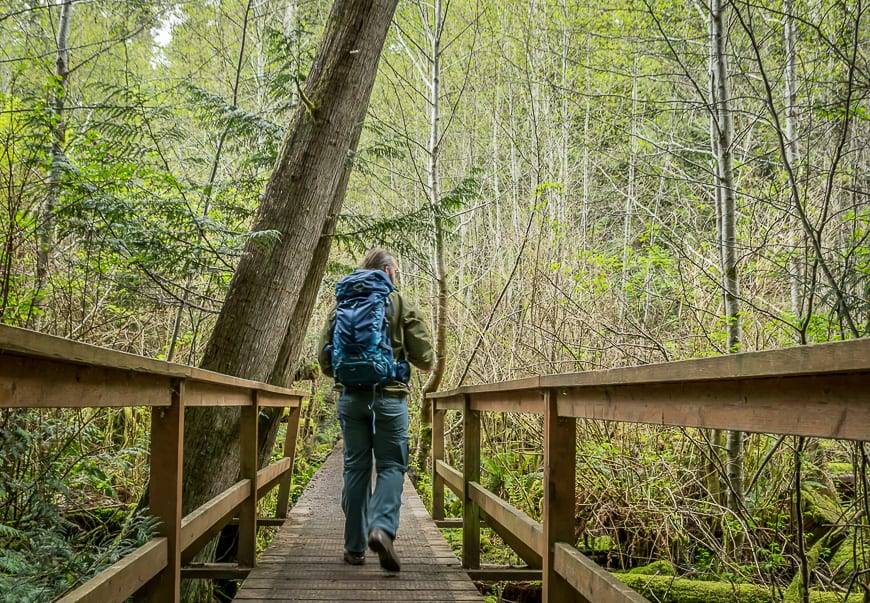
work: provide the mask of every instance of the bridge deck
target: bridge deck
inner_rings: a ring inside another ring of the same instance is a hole
[[[395,545],[402,564],[402,571],[393,575],[381,569],[376,554],[369,551],[364,566],[351,566],[343,563],[343,516],[340,506],[342,475],[342,454],[338,448],[329,457],[314,477],[254,569],[243,583],[234,600],[246,603],[257,601],[277,602],[282,601],[358,602],[365,601],[484,601],[435,525],[407,478],[405,482],[399,532]]]

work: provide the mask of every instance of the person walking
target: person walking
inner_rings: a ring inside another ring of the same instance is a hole
[[[325,375],[336,378],[336,386],[342,385],[337,408],[343,438],[344,478],[341,504],[345,516],[344,537],[344,561],[352,565],[363,565],[367,547],[377,553],[381,567],[390,571],[400,571],[400,561],[393,544],[398,528],[404,476],[408,468],[408,404],[410,364],[427,373],[434,366],[434,353],[426,324],[416,307],[395,289],[398,267],[392,253],[384,249],[371,249],[364,258],[360,269],[340,281],[337,287],[337,305],[330,313],[320,333],[318,360]],[[363,332],[368,338],[381,327],[377,321],[384,322],[386,344],[369,344],[369,349],[383,348],[375,352],[374,370],[366,354],[350,357],[348,338]],[[371,486],[372,459],[373,454],[377,477],[373,492]],[[369,384],[372,370],[379,375],[380,383]],[[347,295],[362,295],[344,303]],[[388,371],[382,372],[380,366],[389,364]]]

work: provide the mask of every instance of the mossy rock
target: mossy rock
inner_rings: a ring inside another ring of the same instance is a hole
[[[862,571],[870,567],[870,542],[857,542],[857,547],[854,538],[850,536],[842,541],[828,563],[832,570],[837,572],[835,578],[838,582],[845,582],[849,580],[855,571]],[[856,560],[858,567],[856,567]]]
[[[672,563],[666,560],[657,560],[647,565],[641,566],[632,569],[627,573],[638,575],[652,575],[673,576],[677,575],[675,569]]]
[[[829,462],[827,465],[828,473],[831,475],[839,475],[848,474],[852,473],[854,468],[852,463],[846,462]]]
[[[805,512],[808,515],[819,525],[836,524],[842,520],[842,507],[839,498],[836,494],[827,490],[816,489],[804,486],[802,489],[802,494],[804,498]]]
[[[675,578],[668,576],[653,576],[629,573],[612,575],[654,603],[771,603],[775,600],[770,588],[749,584],[735,584],[724,582],[708,582]],[[844,603],[842,596],[835,593],[810,592],[810,603]],[[863,594],[850,596],[847,603],[863,603]]]

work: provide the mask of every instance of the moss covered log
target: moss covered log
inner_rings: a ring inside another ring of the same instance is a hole
[[[671,576],[655,576],[639,574],[613,574],[617,578],[654,603],[770,603],[781,600],[780,596],[768,588],[750,584],[733,584],[722,582],[710,582],[675,578]],[[841,595],[836,593],[810,592],[810,603],[864,603],[863,594],[853,594],[847,600]]]

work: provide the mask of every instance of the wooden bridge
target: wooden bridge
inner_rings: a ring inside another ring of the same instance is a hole
[[[327,601],[336,603],[374,601],[457,602],[484,601],[461,564],[440,533],[408,479],[403,492],[400,525],[395,547],[402,564],[401,572],[396,574],[383,571],[379,566],[376,555],[369,555],[365,566],[353,567],[345,565],[341,556],[343,549],[343,522],[340,501],[343,468],[341,450],[336,450],[329,457],[303,495],[294,506],[286,522],[245,580],[235,599],[243,603],[289,601]]]
[[[0,325],[0,408],[40,408],[140,406],[152,407],[151,468],[151,512],[161,520],[160,535],[61,599],[65,602],[121,602],[129,598],[161,602],[178,601],[182,578],[218,576],[247,577],[237,599],[248,601],[347,600],[466,601],[479,599],[468,578],[541,578],[544,602],[630,603],[646,601],[574,548],[576,419],[632,422],[870,441],[870,339],[587,373],[545,376],[509,382],[465,387],[433,395],[433,508],[431,521],[412,489],[406,487],[397,549],[405,564],[400,575],[386,574],[371,561],[364,567],[344,566],[342,559],[338,455],[332,456],[285,521],[299,413],[305,393],[113,351]],[[480,486],[480,416],[487,411],[543,414],[544,519],[540,524]],[[193,406],[241,406],[240,481],[189,515],[181,517],[181,470],[184,409]],[[257,414],[265,406],[290,408],[284,458],[260,470],[256,468]],[[238,564],[190,568],[189,559],[234,518],[239,524]],[[480,569],[480,522],[491,526],[529,566],[526,570]],[[460,471],[445,463],[444,420],[447,412],[462,412],[464,464]],[[259,524],[284,524],[268,550],[257,560],[254,547]],[[463,548],[460,562],[453,557],[435,527],[462,527]],[[277,520],[256,517],[256,501],[274,487],[279,487]],[[444,519],[444,488],[452,489],[463,503],[462,521]]]

